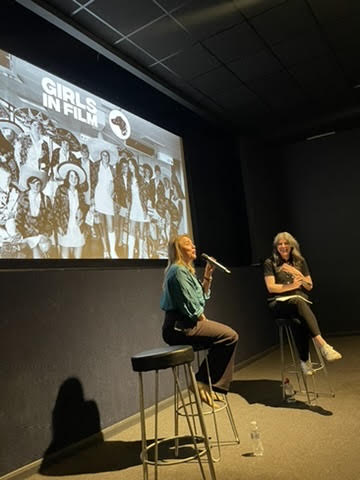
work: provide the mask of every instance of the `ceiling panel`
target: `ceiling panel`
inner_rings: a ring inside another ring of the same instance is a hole
[[[254,55],[239,59],[228,64],[228,66],[240,79],[246,83],[254,79],[275,73],[282,70],[282,66],[274,55],[268,50],[262,50]]]
[[[316,28],[316,23],[309,8],[303,0],[290,0],[250,20],[252,24],[261,36],[271,45],[287,40],[292,37],[297,35],[301,32],[312,28]]]
[[[360,62],[353,61],[359,54],[359,49],[356,48],[352,49],[347,49],[342,49],[336,50],[336,55],[339,62],[344,71],[345,74],[348,79],[351,87],[355,85],[360,84]]]
[[[172,85],[179,89],[183,89],[186,85],[188,86],[187,82],[177,74],[174,72],[170,70],[160,63],[155,65],[151,68],[151,72],[160,76],[168,85]]]
[[[202,45],[198,43],[190,48],[185,50],[163,62],[167,66],[185,79],[190,79],[212,70],[220,65],[218,60],[205,49]]]
[[[305,109],[308,100],[305,94],[304,94],[298,89],[294,89],[282,91],[281,94],[271,95],[266,98],[267,103],[269,104],[271,108],[283,114],[290,111],[297,112],[301,109]]]
[[[157,59],[147,52],[143,50],[143,49],[132,42],[131,37],[129,40],[125,39],[120,42],[115,44],[114,47],[120,52],[118,53],[124,54],[132,59],[140,65],[146,67],[154,63]]]
[[[98,17],[93,15],[88,11],[84,9],[80,11],[73,17],[76,22],[90,32],[94,33],[97,37],[104,40],[108,43],[111,44],[121,38],[121,36],[117,30],[108,25]]]
[[[316,98],[325,95],[328,97],[335,97],[345,93],[348,89],[348,84],[346,78],[337,64],[332,57],[324,56],[307,63],[295,66],[291,68],[291,73],[300,85],[311,95]]]
[[[224,0],[220,2],[217,0],[195,0],[188,3],[172,14],[191,34],[195,40],[202,40],[208,37],[233,26],[242,22],[243,18],[240,12],[235,6],[232,0]]]
[[[247,18],[251,18],[260,14],[275,7],[284,3],[289,0],[259,0],[255,1],[251,0],[234,0],[234,3]]]
[[[341,18],[338,22],[331,24],[332,25],[327,24],[323,26],[323,30],[332,46],[336,48],[344,49],[356,47],[360,49],[360,15],[356,15],[358,16],[350,17],[345,19]]]
[[[272,46],[272,49],[282,63],[284,65],[288,67],[310,60],[313,58],[327,54],[330,54],[329,46],[326,40],[324,40],[323,35],[318,30],[312,29],[309,31],[302,32],[301,34],[286,41],[278,43]]]
[[[49,2],[53,6],[59,10],[59,11],[69,15],[78,9],[82,4],[87,3],[87,0],[78,0],[78,3],[76,3],[72,0],[51,0],[53,1]]]
[[[243,56],[253,55],[256,52],[264,48],[264,43],[249,25],[248,23],[242,23],[242,24],[234,27],[211,37],[203,42],[206,47],[221,60],[226,63]]]
[[[237,111],[237,114],[245,120],[249,119],[254,120],[261,121],[261,119],[266,118],[270,115],[274,118],[274,113],[262,102],[258,99],[254,100],[255,101],[244,103],[239,103],[236,108],[230,109],[233,111]]]
[[[259,101],[258,97],[245,86],[241,85],[233,89],[225,89],[218,92],[214,95],[214,99],[216,103],[227,109],[231,110],[238,107],[239,105],[254,104]]]
[[[136,29],[158,18],[164,14],[161,8],[151,1],[145,2],[142,0],[123,0],[115,2],[112,0],[96,0],[91,4],[89,5],[88,9],[103,19],[108,23],[112,25],[123,34],[126,35],[132,32]]]
[[[170,11],[173,9],[178,8],[191,2],[193,0],[155,0],[155,3],[157,3],[163,7],[168,11]]]
[[[131,40],[155,57],[160,59],[176,53],[191,46],[193,42],[189,34],[185,31],[174,21],[168,17],[163,17],[154,23],[131,36]]]
[[[215,111],[223,110],[220,106],[215,103],[208,95],[200,91],[194,86],[188,83],[180,77],[160,64],[158,64],[152,67],[151,71],[160,76],[165,81],[168,86],[173,86],[180,92],[186,92],[189,96],[189,98],[193,99],[198,103],[205,105]]]
[[[191,81],[190,83],[204,93],[211,96],[217,92],[223,90],[239,87],[242,85],[238,78],[224,67],[220,67],[196,78]]]
[[[342,17],[349,17],[360,14],[360,0],[308,0],[308,2],[320,23],[330,23],[335,22]]]
[[[287,72],[278,72],[272,75],[256,79],[251,82],[251,89],[258,94],[261,99],[272,108],[283,108],[287,106],[296,105],[302,102],[308,101],[301,89]]]
[[[256,103],[254,104],[249,103],[245,105],[239,105],[237,109],[229,110],[226,111],[227,115],[238,128],[239,133],[243,134],[249,132],[252,136],[257,135],[262,135],[269,125],[270,126],[275,129],[281,116],[276,113],[276,112],[265,109]]]

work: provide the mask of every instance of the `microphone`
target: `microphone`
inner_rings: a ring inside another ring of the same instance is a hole
[[[231,274],[231,271],[221,264],[215,260],[211,257],[204,253],[202,253],[201,256],[205,260],[221,270],[228,274]]]

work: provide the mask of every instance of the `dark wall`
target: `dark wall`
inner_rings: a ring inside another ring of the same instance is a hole
[[[249,234],[240,158],[236,140],[226,135],[213,137],[209,135],[201,135],[197,134],[185,138],[185,148],[188,170],[190,174],[192,197],[194,233],[201,250],[211,255],[228,265],[238,266],[250,263],[250,249]]]
[[[239,147],[246,199],[247,210],[252,251],[252,263],[260,263],[271,254],[271,247],[273,239],[277,232],[286,230],[289,223],[290,214],[286,191],[287,179],[286,165],[283,161],[283,153],[282,148],[246,138],[240,138]]]
[[[360,303],[358,283],[358,268],[356,258],[357,251],[360,244],[360,225],[358,219],[358,214],[360,203],[360,164],[359,160],[360,144],[360,130],[356,129],[316,140],[295,144],[284,149],[284,159],[289,179],[287,197],[292,221],[289,227],[300,242],[304,255],[308,258],[315,286],[314,290],[315,306],[322,329],[328,332],[359,331],[358,314],[360,310]]]

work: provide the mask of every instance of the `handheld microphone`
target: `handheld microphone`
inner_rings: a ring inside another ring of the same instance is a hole
[[[205,260],[221,270],[228,274],[231,274],[231,271],[221,264],[215,260],[211,257],[204,253],[202,253],[201,256]]]

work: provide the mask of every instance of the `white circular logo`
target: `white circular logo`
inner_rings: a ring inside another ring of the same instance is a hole
[[[118,110],[112,110],[109,114],[109,120],[110,126],[115,135],[121,139],[124,140],[130,137],[131,131],[130,125],[128,120],[122,112]]]

